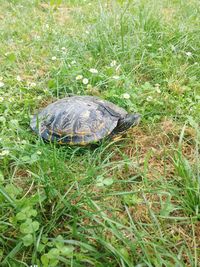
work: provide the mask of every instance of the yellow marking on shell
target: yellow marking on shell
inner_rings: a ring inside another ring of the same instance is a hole
[[[68,136],[72,137],[71,138],[75,135],[81,137],[79,136],[86,135],[91,135],[91,132],[80,132],[76,133],[67,133],[67,137]],[[63,136],[63,134],[63,133],[54,132],[57,134],[61,137]],[[64,135],[65,137],[66,135],[66,134]]]
[[[73,140],[72,142],[73,135],[71,134],[69,135],[71,140],[70,141],[68,144],[70,145],[74,145]]]
[[[105,125],[106,124],[102,123],[100,124],[99,124],[98,128],[95,130],[99,131],[102,130],[103,127],[104,129]]]
[[[80,145],[82,146],[84,146],[88,143],[84,142],[81,142]]]
[[[79,137],[82,137],[82,142],[81,140],[80,145],[84,146],[86,143],[84,139],[84,135],[83,135]]]
[[[49,129],[48,130],[50,134],[53,134],[53,130]]]

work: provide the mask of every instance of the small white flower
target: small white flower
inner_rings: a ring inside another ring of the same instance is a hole
[[[122,97],[125,99],[130,99],[130,94],[126,93],[125,93],[121,95],[123,96]]]
[[[87,85],[89,81],[87,78],[85,78],[82,80],[83,84]]]
[[[54,61],[57,59],[56,56],[52,56],[54,57],[50,58]]]
[[[41,155],[43,153],[40,151],[35,152],[39,155]]]
[[[0,88],[4,86],[5,85],[4,82],[0,82]]]
[[[171,49],[174,53],[176,51],[176,47],[173,45],[171,45]]]
[[[82,80],[83,78],[83,76],[82,75],[78,75],[77,77],[76,75],[76,80]]]
[[[16,80],[20,82],[21,80],[22,82],[22,78],[18,75],[17,74]]]
[[[191,57],[192,55],[192,53],[188,51],[189,52],[184,53],[187,55],[185,56]]]
[[[37,35],[34,36],[35,40],[40,40],[41,38],[41,36]]]
[[[0,97],[0,102],[3,102],[4,100],[4,98],[2,97]]]
[[[30,87],[35,87],[36,85],[36,83],[35,82],[31,82],[30,85]]]
[[[194,65],[198,65],[198,62],[194,62]]]
[[[75,65],[76,64],[76,60],[74,60],[70,62],[72,63],[70,64]]]
[[[61,50],[64,51],[67,49],[64,47],[62,47]]]
[[[111,68],[112,67],[116,66],[117,62],[116,60],[112,60],[110,64]]]
[[[112,77],[113,79],[118,80],[120,79],[120,77],[116,75]]]
[[[149,102],[153,100],[153,97],[151,96],[149,96],[145,99]]]
[[[0,156],[5,156],[9,155],[9,150],[3,150],[0,154]]]
[[[9,96],[8,100],[10,103],[14,101],[14,98],[10,97]]]
[[[88,84],[87,87],[88,90],[91,90],[92,89],[92,85],[90,84]]]
[[[98,72],[98,70],[93,68],[92,69],[91,67],[89,71],[94,74],[97,74]]]

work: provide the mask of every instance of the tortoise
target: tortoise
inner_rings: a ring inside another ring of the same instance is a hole
[[[32,117],[30,125],[31,129],[45,140],[61,144],[80,145],[86,145],[90,143],[94,143],[106,137],[113,137],[122,133],[131,127],[137,125],[140,120],[140,114],[129,114],[123,109],[110,102],[94,96],[73,96],[69,97],[66,97],[50,104]]]

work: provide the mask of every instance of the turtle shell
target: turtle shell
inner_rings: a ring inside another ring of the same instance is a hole
[[[44,139],[53,142],[57,142],[61,144],[69,143],[70,144],[79,144],[83,145],[98,141],[111,134],[111,133],[116,127],[120,118],[123,118],[127,113],[125,110],[110,102],[91,96],[74,96],[61,99],[49,105],[33,116],[30,126],[36,133]]]

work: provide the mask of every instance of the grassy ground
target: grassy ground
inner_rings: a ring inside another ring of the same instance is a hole
[[[200,83],[200,13],[198,0],[185,1],[181,0],[104,1],[72,0],[65,1],[15,0],[0,0],[0,175],[0,265],[14,267],[35,265],[42,266],[113,266],[129,267],[136,266],[198,266],[200,259],[200,183],[199,155]],[[98,148],[60,147],[44,143],[31,132],[29,126],[30,116],[41,107],[69,93],[98,95],[115,103],[131,111],[140,112],[143,117],[141,124],[136,128],[129,131],[124,139],[119,142],[103,143]],[[81,75],[88,80],[88,85],[75,78]],[[95,74],[90,72],[91,67],[99,71]]]

